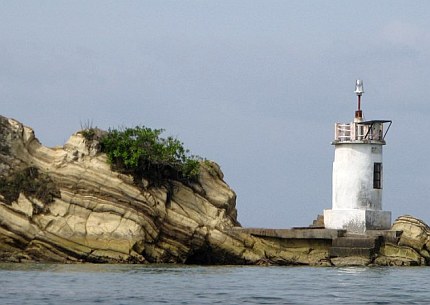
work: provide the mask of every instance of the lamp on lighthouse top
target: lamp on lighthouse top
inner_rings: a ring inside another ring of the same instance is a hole
[[[358,95],[356,96],[360,96],[364,93],[363,86],[363,81],[361,80],[356,80],[356,85],[355,90],[354,92]]]
[[[355,118],[357,121],[361,121],[363,117],[362,111],[361,108],[361,97],[364,92],[363,87],[363,81],[361,80],[356,80],[355,92],[358,98],[358,105],[357,110],[355,113]]]

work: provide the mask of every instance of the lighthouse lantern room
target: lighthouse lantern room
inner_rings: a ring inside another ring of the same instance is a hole
[[[390,120],[364,120],[361,108],[361,97],[364,92],[362,80],[357,80],[355,92],[358,98],[358,106],[353,122],[344,124],[340,123],[335,123],[335,137],[332,143],[335,148],[335,155],[333,164],[332,185],[332,209],[324,209],[324,226],[329,229],[343,229],[353,233],[364,233],[368,230],[390,229],[391,225],[391,212],[382,210],[383,169],[382,152],[382,147],[386,144],[385,137],[392,123]]]

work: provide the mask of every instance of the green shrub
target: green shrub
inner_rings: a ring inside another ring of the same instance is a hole
[[[153,129],[138,126],[134,128],[126,128],[121,130],[111,129],[104,135],[100,138],[101,151],[107,154],[109,161],[114,169],[124,173],[132,174],[137,182],[140,178],[147,178],[152,184],[159,185],[166,181],[166,179],[172,179],[184,182],[188,182],[196,180],[198,176],[200,167],[200,157],[189,155],[189,150],[185,149],[182,142],[172,137],[162,138],[163,129]]]

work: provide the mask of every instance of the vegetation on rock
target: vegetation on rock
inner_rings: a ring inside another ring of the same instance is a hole
[[[7,155],[10,153],[10,149],[8,145],[7,146],[6,136],[5,132],[7,124],[7,120],[3,117],[0,117],[0,155]]]
[[[138,126],[134,128],[111,129],[99,138],[101,152],[106,153],[113,169],[123,173],[132,174],[136,180],[146,179],[151,183],[155,185],[161,185],[167,179],[171,179],[178,180],[182,182],[191,182],[196,180],[198,176],[200,168],[200,158],[189,154],[189,150],[185,149],[182,142],[175,138],[171,137],[164,138],[160,135],[165,131],[162,129],[153,129],[142,126]],[[91,131],[86,131],[82,134],[89,140],[93,140],[95,133]]]
[[[5,202],[8,204],[18,200],[20,192],[29,197],[35,198],[46,204],[51,203],[55,197],[60,198],[60,193],[52,179],[46,174],[39,173],[38,169],[34,167],[28,167],[7,178],[0,177],[0,193],[3,197]],[[41,211],[39,206],[33,205],[34,210],[36,214]]]

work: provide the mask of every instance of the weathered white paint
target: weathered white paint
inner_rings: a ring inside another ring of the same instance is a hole
[[[382,210],[382,189],[373,189],[374,162],[382,163],[382,145],[374,144],[364,144],[346,143],[344,144],[339,144],[335,146],[335,158],[333,164],[332,187],[332,208],[336,210],[347,209],[361,209]]]
[[[332,188],[332,209],[328,209],[324,211],[324,219],[325,227],[331,229],[345,229],[352,232],[362,233],[367,230],[382,229],[389,229],[391,225],[391,212],[386,211],[382,211],[382,189],[378,189],[374,188],[374,163],[382,163],[383,159],[382,148],[385,142],[382,136],[383,132],[383,123],[378,123],[371,125],[364,125],[360,124],[362,120],[356,118],[354,122],[349,124],[336,124],[335,129],[335,155],[333,165]],[[381,186],[383,186],[383,167],[382,165],[381,178]]]
[[[324,222],[326,228],[335,229],[344,229],[351,232],[358,233],[363,233],[367,230],[389,229],[391,226],[391,212],[387,211],[374,210],[358,209],[346,209],[342,210],[326,209],[324,212]]]

